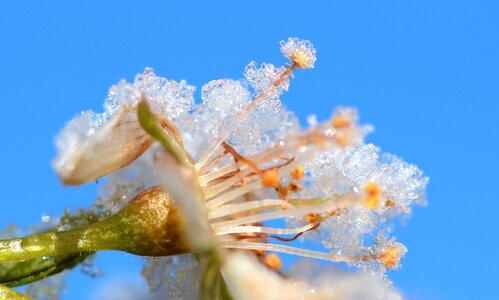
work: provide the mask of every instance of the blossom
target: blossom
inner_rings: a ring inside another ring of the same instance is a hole
[[[352,294],[352,300],[359,296],[340,285],[311,292],[311,287],[284,278],[277,252],[347,264],[377,274],[375,279],[360,277],[367,282],[374,282],[383,295],[393,295],[383,278],[386,269],[398,269],[406,248],[388,235],[395,217],[409,215],[413,203],[424,203],[427,179],[418,168],[393,156],[382,154],[373,144],[364,144],[364,138],[373,128],[369,125],[359,125],[355,109],[341,107],[325,122],[302,128],[294,114],[282,106],[278,97],[287,90],[295,68],[305,69],[314,67],[316,50],[309,41],[293,38],[281,43],[281,51],[292,63],[281,67],[251,62],[245,69],[245,78],[240,80],[222,79],[213,81],[202,87],[202,103],[194,104],[194,88],[183,82],[177,82],[158,77],[149,67],[131,83],[123,81],[111,88],[103,114],[86,112],[69,123],[59,136],[57,143],[59,153],[53,165],[64,184],[79,185],[107,176],[99,201],[112,210],[116,196],[125,200],[136,199],[152,191],[172,200],[184,216],[178,228],[171,228],[185,233],[190,252],[204,255],[215,261],[231,293],[238,299],[272,299],[279,291],[311,298],[332,298]],[[144,272],[150,280],[158,269],[151,263]],[[319,241],[325,249],[319,251],[311,249],[310,240]],[[209,268],[209,264],[191,268]],[[284,224],[276,225],[278,220],[286,220]]]

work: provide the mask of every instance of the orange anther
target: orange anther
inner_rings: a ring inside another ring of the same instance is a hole
[[[384,266],[388,268],[395,268],[398,264],[400,260],[401,257],[400,252],[398,248],[394,246],[389,246],[386,251],[379,255],[379,259],[383,265]]]
[[[310,213],[306,215],[306,218],[309,223],[316,224],[321,222],[322,220],[322,216],[318,213]]]
[[[311,64],[311,57],[308,55],[303,51],[298,51],[291,55],[290,60],[299,68],[308,68]]]
[[[281,269],[282,263],[281,259],[277,255],[273,253],[269,253],[266,257],[263,258],[263,263],[269,268],[275,271],[277,271]]]
[[[364,190],[366,195],[365,204],[366,207],[370,209],[374,209],[378,207],[381,197],[382,191],[380,187],[376,183],[372,182],[369,182],[371,183],[367,183],[364,187]]]
[[[263,186],[268,187],[278,187],[280,180],[280,175],[277,169],[269,169],[271,170],[267,170],[262,173],[262,182]]]
[[[305,177],[305,171],[302,166],[298,165],[290,172],[290,175],[293,179],[298,180],[299,180]]]
[[[332,121],[332,126],[337,129],[349,127],[353,124],[352,123],[350,119],[346,117],[334,117]]]

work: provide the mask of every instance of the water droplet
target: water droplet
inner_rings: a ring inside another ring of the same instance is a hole
[[[143,73],[148,76],[155,76],[156,74],[155,75],[155,70],[153,68],[149,67],[145,67]]]

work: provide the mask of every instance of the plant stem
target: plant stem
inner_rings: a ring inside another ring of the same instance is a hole
[[[20,261],[45,256],[53,256],[101,250],[119,250],[138,255],[151,256],[164,256],[185,253],[189,251],[185,240],[182,222],[178,213],[169,195],[159,188],[152,188],[138,195],[132,200],[120,211],[111,217],[84,227],[62,232],[48,232],[20,238],[9,239],[0,241],[0,261]]]

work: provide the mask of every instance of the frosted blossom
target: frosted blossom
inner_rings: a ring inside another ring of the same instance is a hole
[[[289,87],[289,81],[292,77],[292,74],[286,74],[287,69],[285,67],[277,68],[273,65],[264,63],[258,68],[256,62],[251,62],[246,66],[244,74],[247,80],[256,93],[260,93],[264,92],[265,101],[263,101],[259,104],[259,108],[265,111],[278,111],[281,105],[280,96],[283,92],[287,91]],[[275,82],[280,81],[279,86],[275,87],[273,86]]]
[[[295,115],[282,106],[279,98],[288,88],[295,68],[312,68],[315,62],[315,50],[310,42],[293,38],[281,43],[281,52],[293,62],[290,66],[277,67],[265,63],[259,67],[253,62],[247,66],[242,80],[221,79],[210,82],[201,88],[201,104],[194,105],[192,97],[194,87],[157,77],[150,68],[137,76],[134,84],[122,82],[111,89],[103,116],[88,113],[69,124],[59,143],[60,156],[54,165],[62,179],[69,184],[77,184],[108,175],[101,190],[99,202],[111,212],[138,193],[160,187],[169,194],[183,213],[183,222],[189,246],[198,253],[213,253],[220,258],[223,276],[236,299],[257,298],[300,295],[314,299],[363,299],[372,292],[374,299],[399,299],[397,294],[382,284],[386,269],[397,269],[406,249],[389,236],[394,217],[409,215],[412,205],[424,203],[427,179],[418,168],[393,156],[382,154],[378,147],[364,143],[365,136],[373,130],[372,126],[358,124],[358,115],[355,109],[340,106],[327,121],[319,122],[316,117],[309,118],[309,128],[301,128]],[[280,262],[274,251],[347,264],[376,273],[378,277],[352,277],[328,287],[317,283],[285,280],[279,270]],[[169,297],[175,298],[197,293],[197,289],[188,289],[198,282],[200,272],[204,267],[183,258],[150,260],[143,271],[153,290],[166,285]],[[135,108],[141,100],[148,103],[154,118],[169,138],[181,144],[181,154],[158,145],[140,126]],[[309,239],[318,242],[325,248],[318,251],[308,244]],[[352,284],[365,284],[366,289],[351,289]],[[256,271],[263,276],[241,276]],[[299,238],[304,243],[286,244]]]
[[[316,60],[316,50],[313,45],[310,41],[296,38],[290,38],[286,41],[281,41],[280,44],[281,48],[280,49],[282,54],[287,57],[300,68],[308,69],[309,68],[313,68]]]
[[[194,104],[194,97],[195,87],[189,85],[183,80],[179,82],[156,76],[155,71],[147,66],[142,74],[137,74],[133,84],[122,81],[110,89],[104,106],[106,110],[105,113],[107,117],[111,116],[121,108],[126,107],[135,106],[141,98],[142,92],[146,95],[152,110],[168,118],[173,121],[182,114],[190,111]]]
[[[134,85],[123,81],[111,88],[104,106],[106,110],[103,114],[96,114],[92,112],[85,112],[80,116],[71,121],[59,135],[56,141],[59,156],[54,160],[53,165],[62,181],[66,184],[76,185],[95,180],[129,164],[142,154],[152,144],[152,139],[141,129],[137,119],[136,107],[140,100],[146,98],[155,113],[161,118],[172,120],[189,111],[193,103],[193,96],[194,88],[188,85],[183,81],[179,83],[155,76],[151,68],[146,68],[145,73],[137,75]],[[171,127],[165,123],[165,127]]]

